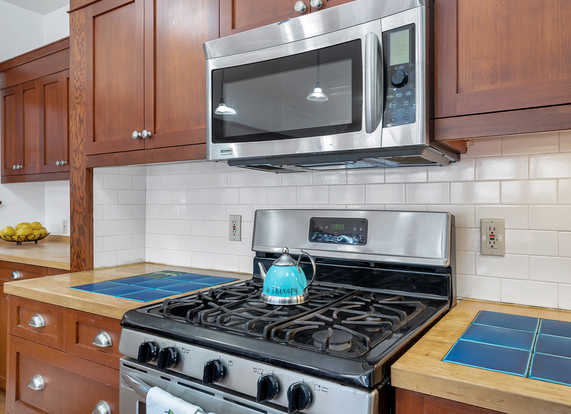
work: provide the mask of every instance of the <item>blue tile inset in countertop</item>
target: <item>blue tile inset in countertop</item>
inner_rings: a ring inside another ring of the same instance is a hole
[[[462,340],[459,340],[450,350],[443,360],[449,362],[497,371],[519,376],[526,376],[528,364],[532,352],[519,349]]]
[[[93,283],[75,286],[71,287],[71,288],[79,290],[87,291],[92,292],[96,292],[100,290],[116,287],[119,287],[123,285],[112,282],[96,282],[98,283]]]
[[[540,327],[539,334],[545,334],[559,336],[571,338],[571,322],[557,321],[555,320],[543,319]]]
[[[167,290],[171,292],[182,293],[188,292],[200,289],[204,289],[204,288],[209,286],[207,285],[198,283],[188,282],[181,282],[163,287],[164,290]]]
[[[530,378],[553,382],[565,385],[571,385],[571,359],[539,353],[535,353],[531,366]]]
[[[120,285],[120,286],[107,289],[98,290],[96,293],[104,294],[106,295],[120,297],[129,294],[142,291],[148,289],[144,288],[135,286],[124,285]]]
[[[461,339],[465,340],[520,349],[528,351],[531,351],[533,346],[535,336],[534,333],[485,325],[471,324],[462,336]]]
[[[536,332],[539,321],[539,319],[531,317],[487,311],[481,311],[472,323],[494,326],[531,332]]]
[[[121,298],[136,300],[144,302],[163,298],[177,294],[171,291],[167,291],[158,289],[147,289],[145,290],[128,294],[121,296]]]
[[[537,338],[535,349],[535,352],[571,358],[571,338],[556,336],[539,334]]]

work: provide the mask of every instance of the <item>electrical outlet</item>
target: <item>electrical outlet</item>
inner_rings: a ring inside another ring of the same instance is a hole
[[[230,231],[229,236],[229,240],[232,241],[241,241],[241,215],[230,215],[229,218]]]
[[[68,220],[63,220],[62,223],[62,232],[64,235],[69,233],[68,224]]]
[[[501,256],[505,256],[505,219],[481,219],[481,224],[480,228],[481,232],[481,255]]]

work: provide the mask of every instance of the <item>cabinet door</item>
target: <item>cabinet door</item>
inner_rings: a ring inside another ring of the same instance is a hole
[[[39,128],[40,105],[39,96],[39,81],[25,82],[22,86],[22,130],[23,152],[23,167],[20,171],[20,174],[32,174],[40,172],[40,168]]]
[[[295,17],[302,15],[295,11],[294,7],[297,0],[258,0],[254,1],[248,0],[220,0],[220,36],[222,37],[284,20]],[[305,14],[310,10],[309,0],[302,0],[306,6]]]
[[[41,107],[40,118],[40,126],[41,172],[52,172],[69,171],[69,166],[68,103],[68,95],[69,69],[40,79],[40,103]]]
[[[147,36],[145,58],[145,102],[146,106],[145,129],[153,133],[151,138],[144,140],[146,149],[152,148],[205,143],[206,135],[205,127],[206,113],[205,61],[203,43],[218,36],[218,1],[208,0],[172,0],[167,2],[155,0],[147,0],[145,4],[146,9],[145,34]],[[149,16],[154,17],[153,22]]]
[[[142,131],[144,127],[144,108],[146,97],[144,93],[144,0],[102,0],[88,7],[86,24],[87,38],[86,50],[88,71],[87,76],[87,154],[95,154],[142,149],[144,145],[144,140],[131,138],[133,131]]]
[[[435,117],[439,118],[564,104],[571,102],[571,76],[569,70],[571,66],[571,24],[571,3],[567,0],[547,0],[539,2],[532,0],[479,0],[435,0]]]
[[[13,175],[17,175],[20,171],[16,168],[23,163],[22,154],[22,141],[20,136],[22,128],[17,126],[21,124],[21,111],[17,108],[21,107],[21,101],[18,95],[18,85],[1,91],[2,103],[2,148],[1,152],[2,160],[2,176]]]

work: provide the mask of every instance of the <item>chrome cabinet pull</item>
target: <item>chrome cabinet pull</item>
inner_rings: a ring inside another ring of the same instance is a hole
[[[64,166],[68,163],[64,160],[60,160],[62,161],[56,161],[56,166]]]
[[[45,321],[41,314],[37,313],[34,315],[33,315],[28,324],[30,326],[36,328],[40,328],[45,326]]]
[[[132,137],[134,139],[138,139],[142,137],[142,134],[140,132],[134,131],[133,130]]]
[[[141,135],[143,139],[151,138],[151,134],[152,135],[150,131],[144,130],[143,130]]]
[[[13,165],[13,170],[18,170],[23,168],[23,166],[21,165]]]
[[[105,331],[103,330],[99,332],[98,332],[93,341],[92,344],[98,347],[104,348],[107,347],[111,347],[112,345],[112,340],[111,336]]]
[[[107,402],[103,400],[100,400],[93,409],[92,414],[111,414],[111,409]]]
[[[308,9],[307,8],[304,2],[300,0],[296,2],[294,7],[295,11],[301,14],[306,13],[304,12]]]
[[[44,380],[42,376],[38,374],[37,374],[33,376],[33,377],[27,386],[33,390],[37,391],[41,390],[45,388],[45,384]]]
[[[320,0],[310,0],[310,4],[312,8],[316,8],[317,9],[321,8],[323,5],[322,1]]]
[[[18,280],[16,279],[21,279],[23,276],[19,271],[13,271],[10,277],[12,279]]]

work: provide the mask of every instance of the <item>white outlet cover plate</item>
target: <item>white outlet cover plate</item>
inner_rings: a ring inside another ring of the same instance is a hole
[[[481,219],[480,227],[481,235],[481,255],[500,256],[505,256],[505,219]]]

